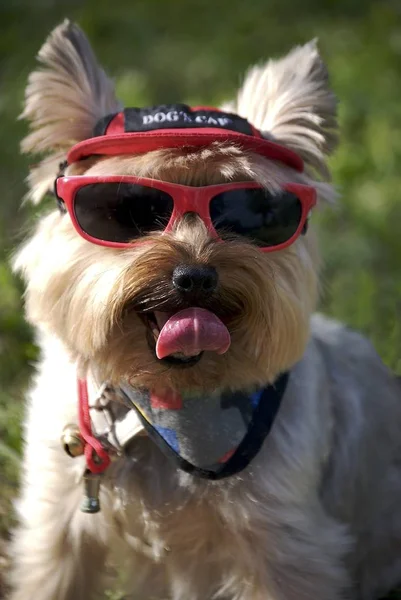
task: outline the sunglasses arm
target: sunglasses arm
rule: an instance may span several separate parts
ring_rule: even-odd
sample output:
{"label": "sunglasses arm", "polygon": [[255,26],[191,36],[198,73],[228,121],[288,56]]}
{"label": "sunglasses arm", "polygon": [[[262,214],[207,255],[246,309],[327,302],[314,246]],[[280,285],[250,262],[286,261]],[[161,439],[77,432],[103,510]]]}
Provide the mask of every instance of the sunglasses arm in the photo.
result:
{"label": "sunglasses arm", "polygon": [[60,163],[60,171],[57,177],[54,182],[53,196],[54,195],[56,200],[57,206],[61,214],[63,214],[67,213],[67,208],[66,208],[64,200],[58,196],[57,189],[57,185],[58,179],[64,176],[63,170],[64,170],[67,165],[66,160],[64,163]]}

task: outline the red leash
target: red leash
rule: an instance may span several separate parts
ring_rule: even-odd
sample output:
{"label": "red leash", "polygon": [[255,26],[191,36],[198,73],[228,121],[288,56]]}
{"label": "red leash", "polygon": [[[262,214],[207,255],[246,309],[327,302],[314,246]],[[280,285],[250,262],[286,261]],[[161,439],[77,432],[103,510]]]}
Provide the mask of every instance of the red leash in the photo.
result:
{"label": "red leash", "polygon": [[111,462],[109,455],[100,442],[92,433],[92,425],[90,415],[88,390],[86,380],[78,379],[78,414],[79,426],[81,435],[85,442],[85,448],[84,452],[86,459],[88,469],[95,474],[99,474],[105,471]]}

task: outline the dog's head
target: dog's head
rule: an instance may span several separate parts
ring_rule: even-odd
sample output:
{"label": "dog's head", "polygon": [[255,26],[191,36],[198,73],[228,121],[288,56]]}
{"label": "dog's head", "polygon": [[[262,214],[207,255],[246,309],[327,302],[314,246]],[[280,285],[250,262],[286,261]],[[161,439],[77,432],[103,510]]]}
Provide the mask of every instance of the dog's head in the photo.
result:
{"label": "dog's head", "polygon": [[[29,174],[31,200],[38,202],[54,185],[61,163],[68,159],[64,177],[57,180],[58,207],[42,219],[34,234],[17,256],[16,267],[24,272],[27,282],[27,311],[30,321],[58,336],[81,365],[89,365],[101,379],[116,382],[127,379],[138,386],[184,388],[239,388],[269,382],[299,359],[307,343],[310,317],[317,298],[317,253],[308,221],[315,199],[331,197],[325,158],[335,143],[335,100],[327,85],[327,73],[313,42],[293,50],[287,57],[250,70],[235,101],[223,107],[221,115],[213,109],[191,109],[185,105],[123,111],[115,97],[112,84],[97,63],[83,33],[67,21],[53,32],[38,55],[44,66],[30,75],[23,116],[31,122],[32,131],[23,142],[24,152],[45,152],[48,156]],[[148,126],[141,139],[127,131],[127,120],[139,119]],[[165,125],[168,115],[170,136],[167,143]],[[231,119],[234,124],[227,135],[227,122]]]}

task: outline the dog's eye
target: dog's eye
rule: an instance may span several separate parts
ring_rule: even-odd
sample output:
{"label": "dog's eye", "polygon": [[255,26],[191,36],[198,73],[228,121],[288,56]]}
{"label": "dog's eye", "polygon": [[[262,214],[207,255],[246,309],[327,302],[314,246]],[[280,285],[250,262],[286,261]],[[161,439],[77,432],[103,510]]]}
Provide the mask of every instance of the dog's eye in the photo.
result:
{"label": "dog's eye", "polygon": [[299,199],[294,193],[284,190],[280,193],[272,194],[266,190],[258,188],[231,190],[215,196],[210,203],[210,212],[212,221],[215,228],[220,234],[232,233],[246,237],[260,246],[275,246],[286,242],[295,234],[302,220],[302,205]]}
{"label": "dog's eye", "polygon": [[79,224],[86,233],[95,238],[114,242],[127,243],[152,231],[163,229],[171,216],[173,208],[173,200],[167,193],[149,187],[133,184],[112,182],[108,183],[91,184],[80,188],[75,198],[74,207],[76,217]]}

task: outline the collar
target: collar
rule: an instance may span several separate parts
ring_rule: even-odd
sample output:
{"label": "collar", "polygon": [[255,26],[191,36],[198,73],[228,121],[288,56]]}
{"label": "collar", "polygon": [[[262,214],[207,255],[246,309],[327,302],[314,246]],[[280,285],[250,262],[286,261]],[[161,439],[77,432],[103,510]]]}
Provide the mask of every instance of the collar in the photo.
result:
{"label": "collar", "polygon": [[178,394],[171,391],[157,392],[135,388],[125,383],[118,388],[105,385],[94,406],[97,412],[107,412],[107,427],[92,433],[95,419],[91,416],[86,381],[80,380],[78,385],[79,403],[79,422],[81,435],[85,442],[85,454],[89,470],[93,473],[100,473],[108,467],[112,452],[121,453],[129,442],[139,433],[146,431],[150,438],[177,467],[195,476],[215,480],[234,475],[245,469],[257,454],[273,425],[285,393],[289,377],[289,372],[283,374],[272,384],[251,393],[237,392],[217,392],[202,396],[191,394]]}

